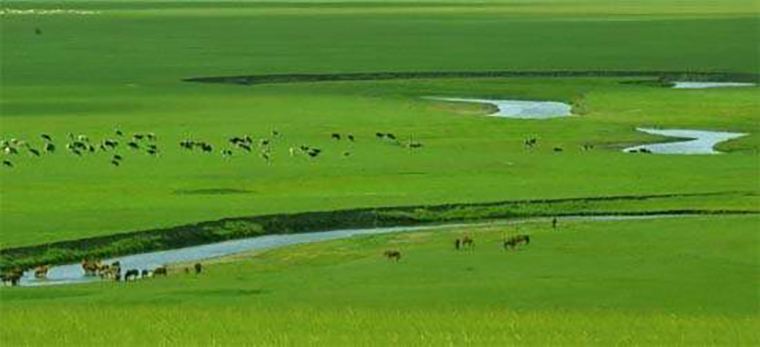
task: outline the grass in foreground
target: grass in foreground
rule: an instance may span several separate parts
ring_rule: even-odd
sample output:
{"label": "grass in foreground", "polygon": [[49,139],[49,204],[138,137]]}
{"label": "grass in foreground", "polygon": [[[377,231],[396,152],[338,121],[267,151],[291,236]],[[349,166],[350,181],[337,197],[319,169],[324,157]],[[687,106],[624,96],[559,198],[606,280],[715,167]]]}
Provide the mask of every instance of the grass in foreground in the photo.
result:
{"label": "grass in foreground", "polygon": [[[0,293],[3,311],[15,314],[3,315],[0,327],[3,339],[13,344],[37,344],[54,338],[62,344],[136,343],[209,344],[259,343],[264,344],[385,344],[390,343],[434,345],[471,343],[492,344],[680,344],[751,345],[760,341],[758,332],[757,231],[760,220],[755,216],[608,222],[562,222],[556,231],[544,222],[525,224],[373,236],[284,248],[257,254],[242,255],[208,264],[202,276],[184,275],[179,267],[167,278],[128,283],[107,283],[45,288],[5,288]],[[530,233],[534,242],[518,251],[504,252],[499,245],[505,234]],[[476,239],[476,250],[454,252],[452,239],[468,233]],[[404,258],[398,263],[384,259],[380,253],[388,249],[401,249]]]}

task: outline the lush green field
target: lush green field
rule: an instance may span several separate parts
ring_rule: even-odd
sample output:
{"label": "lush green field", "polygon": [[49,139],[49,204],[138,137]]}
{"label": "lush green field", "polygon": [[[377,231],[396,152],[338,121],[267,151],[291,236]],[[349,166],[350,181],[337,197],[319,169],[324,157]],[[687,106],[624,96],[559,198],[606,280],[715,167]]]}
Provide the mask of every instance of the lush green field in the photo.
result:
{"label": "lush green field", "polygon": [[[100,11],[91,15],[2,15],[0,138],[21,138],[41,147],[40,132],[52,134],[60,151],[42,158],[12,158],[15,168],[0,170],[2,247],[16,246],[236,216],[353,207],[631,194],[695,192],[734,190],[757,191],[758,89],[694,91],[666,90],[649,86],[621,85],[614,79],[517,79],[360,82],[248,87],[181,83],[186,77],[260,73],[318,72],[518,70],[566,69],[679,70],[757,72],[758,17],[747,1],[721,3],[632,1],[614,5],[599,1],[552,1],[551,5],[500,1],[465,6],[462,2],[385,4],[352,2],[318,5],[313,3],[83,2],[6,2],[11,9],[72,9]],[[620,154],[621,145],[656,139],[633,131],[636,126],[684,127],[749,132],[753,135],[720,146],[736,153],[713,157],[645,157]],[[446,104],[419,99],[426,95],[482,96],[576,102],[580,117],[537,122],[484,118],[482,107]],[[118,169],[109,164],[111,154],[101,153],[78,158],[63,152],[66,134],[86,134],[94,140],[112,137],[115,126],[127,132],[154,132],[159,136],[160,158],[120,150],[126,159]],[[284,134],[274,141],[273,164],[268,166],[257,156],[237,157],[225,162],[217,153],[227,138],[244,134],[265,138],[273,128]],[[413,154],[373,138],[378,130],[423,142],[424,149]],[[214,143],[215,155],[181,153],[178,142],[189,137]],[[322,147],[326,153],[315,161],[288,158],[288,147],[302,144]],[[330,142],[330,132],[354,133],[359,140],[352,146]],[[527,154],[520,144],[531,134],[542,139],[539,150]],[[223,189],[243,190],[248,194],[218,195],[181,193]],[[578,148],[587,142],[598,146],[594,153],[581,153]],[[567,149],[561,156],[550,152],[555,145]],[[714,208],[734,207],[735,203],[715,202]],[[756,206],[756,199],[738,205]]]}
{"label": "lush green field", "polygon": [[[42,343],[51,339],[67,345],[107,343],[121,345],[159,343],[202,345],[219,344],[386,344],[390,343],[434,345],[468,343],[498,345],[505,343],[536,344],[684,344],[751,345],[759,343],[757,281],[758,216],[742,217],[694,217],[654,220],[606,222],[561,222],[556,230],[546,222],[358,237],[333,242],[294,246],[262,253],[248,254],[207,263],[201,276],[183,274],[181,267],[173,269],[167,277],[128,283],[103,283],[62,287],[6,289],[2,291],[2,314],[0,335],[12,345]],[[532,235],[532,244],[505,253],[500,244],[504,237],[518,233]],[[453,238],[470,234],[477,242],[473,250],[454,251]],[[381,253],[389,249],[399,249],[403,255],[399,263],[385,259]]]}
{"label": "lush green field", "polygon": [[[414,1],[273,2],[145,1],[33,1],[3,1],[0,13],[0,140],[20,139],[41,150],[41,132],[53,136],[56,154],[0,154],[14,165],[0,167],[0,249],[242,216],[365,207],[569,198],[569,202],[518,206],[518,212],[560,213],[681,211],[760,211],[760,94],[757,88],[677,90],[636,82],[644,78],[467,78],[277,84],[248,86],[181,82],[190,77],[302,73],[497,71],[679,71],[760,73],[760,10],[755,0],[678,0]],[[0,288],[0,341],[5,345],[222,345],[253,344],[388,345],[619,344],[758,345],[758,216],[697,217],[643,221],[563,223],[557,231],[540,222],[518,227],[535,241],[519,251],[504,253],[499,242],[516,227],[487,227],[365,237],[243,255],[208,263],[202,276],[185,275],[178,269],[166,279],[40,288]],[[669,156],[620,153],[628,145],[666,140],[634,131],[637,126],[743,132],[750,135],[717,146],[725,155]],[[576,116],[541,121],[488,118],[488,106],[428,100],[427,96],[552,100],[572,103]],[[66,152],[67,135],[87,135],[93,142],[114,137],[117,128],[128,134],[155,132],[158,157],[125,148],[76,156]],[[257,154],[236,150],[230,159],[219,155],[229,137],[246,135],[272,140],[269,165]],[[425,146],[415,151],[375,138],[375,132],[390,132]],[[454,252],[451,240],[467,231],[477,239],[476,251]],[[178,142],[187,139],[206,141],[215,146],[212,154],[182,150]],[[320,157],[289,156],[289,148],[304,145],[323,149]],[[588,197],[663,195],[670,197],[592,201]],[[400,263],[389,262],[379,254],[391,248],[404,252]],[[459,213],[486,214],[493,210],[464,210],[434,216],[442,221]],[[334,132],[355,135],[356,142],[330,140]],[[522,141],[537,136],[540,145],[528,150]],[[118,168],[108,163],[116,152],[125,158]],[[75,12],[43,13],[57,8]]]}

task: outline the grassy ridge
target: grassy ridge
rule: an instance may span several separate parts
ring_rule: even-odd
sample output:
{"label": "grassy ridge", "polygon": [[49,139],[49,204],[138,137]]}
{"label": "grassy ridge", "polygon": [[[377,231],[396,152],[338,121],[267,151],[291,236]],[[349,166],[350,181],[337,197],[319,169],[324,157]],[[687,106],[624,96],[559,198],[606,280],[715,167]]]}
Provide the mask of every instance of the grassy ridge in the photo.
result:
{"label": "grassy ridge", "polygon": [[[544,77],[640,77],[656,78],[660,81],[645,80],[639,82],[655,85],[659,82],[661,87],[667,87],[673,81],[705,81],[756,82],[760,81],[760,75],[755,74],[737,73],[671,71],[575,71],[570,70],[566,71],[498,71],[464,72],[445,71],[437,72],[385,72],[363,73],[325,74],[287,74],[205,77],[194,77],[183,80],[189,82],[241,84],[246,85],[281,83],[326,82],[339,81],[366,81],[402,79],[465,78]],[[628,81],[635,84],[640,81]]]}
{"label": "grassy ridge", "polygon": [[[181,267],[172,269],[168,278],[126,283],[95,283],[75,286],[1,289],[3,309],[16,314],[0,316],[0,331],[7,343],[37,343],[53,336],[62,344],[134,343],[219,344],[249,343],[344,344],[357,341],[369,344],[513,343],[680,344],[752,345],[758,342],[756,282],[757,215],[607,222],[562,222],[556,231],[546,222],[367,236],[241,255],[208,263],[202,276],[184,275]],[[532,235],[532,244],[507,253],[500,247],[504,236],[519,233]],[[477,241],[474,251],[454,251],[452,240],[466,233]],[[380,253],[388,249],[400,249],[404,255],[399,263],[385,260]],[[112,324],[97,326],[107,316]],[[29,334],[29,321],[35,321],[33,334]]]}
{"label": "grassy ridge", "polygon": [[[726,210],[704,209],[694,209],[694,201],[701,199],[710,201],[715,197],[726,197],[730,199],[753,198],[757,194],[744,192],[719,192],[698,194],[668,194],[644,196],[625,196],[570,199],[513,201],[475,204],[451,204],[432,206],[389,207],[270,215],[242,218],[232,218],[179,226],[171,228],[131,232],[24,247],[0,249],[0,269],[18,265],[24,268],[45,264],[61,264],[75,262],[85,258],[102,258],[191,246],[234,239],[246,238],[271,234],[282,234],[360,228],[389,227],[440,223],[467,222],[513,218],[612,215],[646,216],[651,215],[703,215],[760,214],[760,210],[730,209]],[[647,201],[632,208],[623,204],[629,201]],[[646,208],[653,205],[666,209],[654,210]],[[689,201],[685,206],[682,199]]]}

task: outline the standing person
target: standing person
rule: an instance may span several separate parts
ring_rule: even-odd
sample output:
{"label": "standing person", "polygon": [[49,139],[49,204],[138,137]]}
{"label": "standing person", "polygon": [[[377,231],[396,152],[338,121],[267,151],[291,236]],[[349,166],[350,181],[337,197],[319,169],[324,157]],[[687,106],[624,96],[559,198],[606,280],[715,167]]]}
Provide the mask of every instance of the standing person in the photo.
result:
{"label": "standing person", "polygon": [[552,222],[552,228],[555,229],[556,229],[557,225],[557,221],[558,222],[556,217],[553,217]]}

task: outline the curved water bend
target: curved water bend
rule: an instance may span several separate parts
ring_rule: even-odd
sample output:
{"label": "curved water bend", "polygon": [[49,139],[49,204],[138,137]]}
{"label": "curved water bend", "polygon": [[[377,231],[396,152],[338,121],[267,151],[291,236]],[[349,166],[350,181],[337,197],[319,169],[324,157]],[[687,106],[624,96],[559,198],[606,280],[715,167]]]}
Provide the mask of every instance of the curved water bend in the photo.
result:
{"label": "curved water bend", "polygon": [[658,154],[720,154],[721,152],[715,150],[714,146],[721,142],[745,136],[748,134],[742,133],[736,133],[694,130],[637,128],[636,130],[650,134],[657,135],[689,139],[684,141],[650,144],[642,145],[626,148],[622,151],[629,153],[639,152],[643,150]]}
{"label": "curved water bend", "polygon": [[673,89],[698,89],[721,88],[726,88],[749,87],[754,87],[755,83],[729,82],[674,82]]}
{"label": "curved water bend", "polygon": [[492,105],[497,108],[497,112],[487,115],[490,116],[523,119],[546,119],[550,118],[571,116],[572,106],[565,103],[553,101],[532,101],[510,100],[479,99],[475,98],[461,98],[439,97],[427,97],[427,99],[445,101],[458,102],[479,103]]}
{"label": "curved water bend", "polygon": [[[242,253],[247,251],[271,249],[296,244],[326,241],[362,235],[393,233],[467,226],[492,225],[521,223],[545,219],[540,217],[496,222],[397,227],[362,229],[353,229],[306,233],[269,235],[182,248],[173,250],[159,251],[107,259],[104,263],[120,262],[123,270],[133,269],[144,270],[151,270],[158,266],[170,264],[193,262]],[[20,282],[20,286],[38,286],[71,284],[92,282],[101,280],[97,277],[85,276],[80,264],[70,264],[50,267],[46,279],[41,280],[34,278],[33,271],[26,271]],[[606,221],[685,217],[677,215],[630,216],[626,215],[607,215],[605,216],[568,216],[562,217],[562,221]]]}

